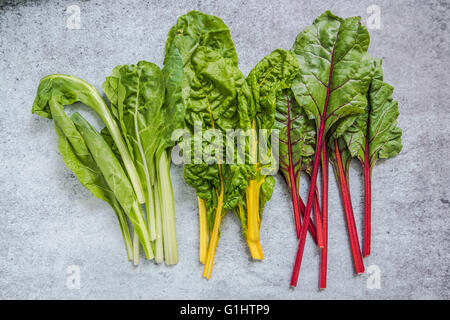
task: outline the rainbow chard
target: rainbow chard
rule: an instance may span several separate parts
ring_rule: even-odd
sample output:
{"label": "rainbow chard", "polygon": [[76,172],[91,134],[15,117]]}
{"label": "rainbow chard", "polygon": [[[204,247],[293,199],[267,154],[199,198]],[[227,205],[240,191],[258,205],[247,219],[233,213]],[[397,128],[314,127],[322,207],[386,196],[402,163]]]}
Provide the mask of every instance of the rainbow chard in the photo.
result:
{"label": "rainbow chard", "polygon": [[371,241],[371,173],[374,165],[378,159],[385,159],[393,157],[399,153],[402,148],[401,139],[402,131],[397,125],[397,119],[399,114],[397,101],[393,100],[393,87],[383,81],[383,73],[381,65],[381,60],[375,59],[375,72],[371,82],[369,90],[367,94],[368,98],[368,104],[366,113],[357,118],[353,125],[349,128],[343,136],[346,142],[351,155],[359,159],[364,169],[364,186],[365,200],[364,221],[363,256],[366,257],[370,255]]}
{"label": "rainbow chard", "polygon": [[[197,191],[200,221],[200,260],[204,265],[203,277],[210,278],[219,237],[219,231],[222,217],[229,210],[233,210],[242,201],[250,175],[247,166],[223,163],[222,155],[224,143],[220,138],[226,136],[226,131],[240,128],[247,129],[249,125],[246,103],[239,103],[241,90],[249,91],[245,78],[237,67],[238,63],[237,56],[228,28],[219,18],[198,12],[192,11],[178,19],[176,25],[170,30],[166,45],[166,64],[168,55],[172,50],[177,50],[183,62],[184,75],[182,85],[182,96],[185,108],[185,120],[194,150],[193,163],[185,165],[185,181]],[[222,134],[217,136],[211,129],[215,129]],[[196,149],[199,149],[199,157]],[[198,137],[201,130],[200,140]],[[209,245],[207,240],[209,234]]]}
{"label": "rainbow chard", "polygon": [[360,62],[367,51],[369,43],[369,35],[366,28],[360,23],[360,17],[353,17],[345,19],[340,18],[327,11],[317,18],[312,25],[299,34],[292,49],[300,64],[299,74],[292,86],[292,90],[298,103],[305,111],[310,118],[315,120],[317,135],[317,141],[311,180],[300,237],[291,280],[291,286],[296,286],[300,269],[309,221],[316,188],[316,183],[321,156],[322,145],[326,136],[335,133],[340,136],[351,123],[344,123],[336,128],[337,122],[345,117],[363,113],[367,104],[366,94],[367,89],[359,77]]}
{"label": "rainbow chard", "polygon": [[[259,232],[264,204],[270,199],[275,182],[273,177],[267,173],[274,174],[275,169],[271,160],[275,159],[273,154],[265,151],[271,151],[270,134],[275,122],[275,113],[278,99],[283,96],[283,92],[290,87],[292,81],[298,71],[298,62],[293,54],[285,50],[277,49],[262,59],[251,71],[246,79],[251,91],[252,99],[240,99],[245,102],[252,101],[248,106],[248,115],[251,125],[250,141],[249,146],[250,164],[253,174],[246,191],[246,202],[239,205],[239,214],[252,257],[260,260],[264,259],[260,243]],[[264,144],[264,151],[259,144]],[[265,136],[261,134],[265,131]]]}

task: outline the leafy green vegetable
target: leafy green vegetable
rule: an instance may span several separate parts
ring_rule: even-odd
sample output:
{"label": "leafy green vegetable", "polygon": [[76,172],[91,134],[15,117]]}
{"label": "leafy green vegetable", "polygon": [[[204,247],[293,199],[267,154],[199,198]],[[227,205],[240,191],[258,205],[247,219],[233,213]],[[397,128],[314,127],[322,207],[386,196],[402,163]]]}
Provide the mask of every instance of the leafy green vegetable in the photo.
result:
{"label": "leafy green vegetable", "polygon": [[137,65],[125,65],[114,68],[111,76],[107,78],[103,85],[104,90],[111,102],[111,107],[120,124],[121,130],[136,166],[146,194],[147,212],[147,219],[149,223],[151,239],[155,241],[155,262],[162,263],[164,255],[167,264],[174,264],[178,262],[178,258],[175,227],[175,217],[172,190],[169,173],[170,163],[167,154],[169,148],[173,146],[171,139],[172,131],[182,126],[184,109],[181,99],[182,66],[181,57],[174,52],[169,58],[165,70],[161,71],[159,67],[152,63],[140,60]]}
{"label": "leafy green vegetable", "polygon": [[353,156],[358,158],[364,164],[366,156],[366,142],[369,143],[368,151],[370,167],[371,169],[379,158],[386,159],[396,156],[402,149],[401,139],[402,131],[397,125],[398,111],[398,102],[392,99],[393,87],[383,81],[381,61],[377,59],[375,74],[370,84],[370,89],[368,93],[368,108],[367,112],[358,117],[354,123],[345,133],[343,137],[347,143],[349,150]]}
{"label": "leafy green vegetable", "polygon": [[[367,51],[369,43],[369,35],[366,28],[360,22],[360,17],[353,17],[345,19],[340,18],[327,11],[317,18],[313,24],[298,35],[292,49],[301,66],[299,75],[294,82],[292,87],[295,97],[301,106],[307,113],[310,118],[315,120],[318,132],[323,117],[325,121],[324,136],[330,130],[337,121],[349,115],[362,114],[367,104],[366,93],[368,89],[368,82],[360,68],[364,66],[361,62]],[[322,116],[326,107],[326,117]]]}
{"label": "leafy green vegetable", "polygon": [[[304,223],[301,230],[299,243],[291,282],[291,286],[296,286],[313,202],[323,138],[328,134],[343,132],[345,126],[339,125],[337,121],[349,116],[363,113],[367,104],[367,81],[361,77],[362,72],[360,72],[361,62],[367,51],[369,43],[369,35],[366,28],[361,24],[359,16],[345,19],[340,18],[327,11],[317,18],[312,26],[308,27],[298,35],[292,50],[295,54],[301,66],[298,76],[292,87],[295,97],[299,104],[316,123],[317,137],[316,151],[305,213]],[[344,121],[346,126],[350,125]]]}
{"label": "leafy green vegetable", "polygon": [[[173,197],[169,173],[170,163],[167,154],[174,143],[170,140],[172,129],[183,126],[183,105],[181,99],[181,83],[182,77],[181,58],[174,54],[168,68],[162,72],[156,65],[146,62],[141,62],[136,66],[120,66],[116,67],[104,86],[106,94],[111,100],[111,108],[120,126],[111,115],[106,105],[94,87],[75,77],[63,75],[52,75],[42,79],[38,91],[38,95],[33,106],[33,112],[51,119],[57,105],[62,111],[63,106],[79,101],[93,108],[100,115],[109,130],[102,130],[102,136],[86,123],[75,116],[80,134],[84,134],[84,141],[121,207],[133,224],[136,233],[144,247],[147,258],[154,258],[150,242],[150,235],[147,229],[145,220],[141,213],[139,203],[144,198],[147,204],[149,227],[154,233],[156,255],[154,260],[161,262],[164,255],[167,264],[177,263],[178,259],[176,239]],[[133,248],[135,263],[138,258],[139,243],[135,241]],[[127,186],[128,176],[133,183]],[[127,169],[127,174],[123,172],[122,166]],[[138,193],[142,196],[138,202]]]}
{"label": "leafy green vegetable", "polygon": [[103,85],[104,90],[108,98],[111,102],[111,108],[117,116],[121,131],[137,169],[146,195],[147,215],[149,222],[151,241],[161,236],[161,232],[157,235],[156,230],[153,187],[156,171],[154,161],[155,145],[158,141],[153,139],[153,127],[151,122],[155,120],[155,110],[159,109],[164,100],[164,89],[161,72],[158,66],[147,62],[142,61],[135,65],[117,66],[113,71],[113,75],[107,78],[107,81]]}
{"label": "leafy green vegetable", "polygon": [[402,148],[401,139],[402,131],[397,125],[397,118],[399,114],[397,101],[393,100],[393,87],[383,81],[383,73],[380,59],[373,59],[375,66],[373,77],[370,83],[370,88],[368,92],[368,104],[367,111],[356,119],[352,126],[347,130],[343,136],[351,154],[359,159],[363,166],[364,170],[365,194],[364,244],[363,247],[363,257],[370,255],[371,245],[371,171],[374,165],[379,158],[389,158],[398,154]]}
{"label": "leafy green vegetable", "polygon": [[262,173],[262,169],[268,166],[265,160],[275,159],[274,154],[267,154],[268,159],[261,159],[260,144],[266,144],[265,149],[271,151],[270,140],[260,141],[261,130],[267,130],[267,135],[270,135],[275,122],[275,111],[277,107],[277,101],[282,97],[285,90],[290,87],[292,81],[298,72],[299,65],[294,55],[288,51],[277,49],[262,59],[251,71],[246,79],[251,91],[251,100],[246,91],[241,91],[241,100],[248,114],[252,131],[250,136],[249,151],[250,159],[257,163],[250,165],[255,173],[251,177],[246,193],[246,203],[239,206],[239,214],[253,259],[264,259],[259,240],[259,232],[264,204],[270,199],[274,184],[273,178]]}
{"label": "leafy green vegetable", "polygon": [[[186,126],[193,137],[195,126],[201,126],[202,136],[210,137],[209,141],[204,141],[201,146],[205,150],[214,145],[223,145],[223,142],[207,129],[218,129],[225,136],[226,130],[239,128],[241,123],[248,123],[247,113],[242,110],[243,106],[239,103],[239,91],[248,89],[244,77],[237,67],[237,56],[227,27],[219,18],[193,11],[177,19],[177,24],[170,30],[166,45],[166,54],[165,63],[167,63],[170,52],[176,48],[182,58],[184,75],[182,85],[182,96],[185,108],[185,118]],[[191,164],[185,165],[185,181],[196,189],[199,200],[200,221],[205,225],[201,226],[201,230],[208,228],[210,237],[209,246],[207,254],[200,252],[200,260],[205,262],[203,276],[207,278],[211,276],[214,257],[218,241],[221,218],[226,211],[235,208],[242,200],[249,176],[248,169],[244,165],[224,164],[220,154],[212,152],[211,156],[216,162],[210,163],[209,159],[202,159]],[[200,245],[201,251],[205,249],[206,236],[202,236]]]}
{"label": "leafy green vegetable", "polygon": [[189,66],[192,62],[192,57],[198,47],[204,47],[216,52],[221,56],[229,59],[232,64],[237,66],[238,62],[238,57],[228,28],[224,22],[219,18],[212,15],[208,15],[198,11],[192,11],[179,17],[176,24],[170,29],[166,43],[166,51],[164,64],[166,66],[170,51],[174,45],[179,51],[184,67]]}
{"label": "leafy green vegetable", "polygon": [[[245,113],[240,113],[239,103],[237,98],[239,90],[245,85],[245,79],[238,68],[229,63],[228,59],[220,57],[217,53],[204,47],[199,47],[193,56],[193,68],[195,78],[191,78],[186,91],[183,92],[186,108],[186,122],[191,125],[193,120],[201,122],[203,134],[209,129],[219,129],[225,135],[227,129],[235,129],[239,128],[240,119],[247,116]],[[191,164],[185,166],[185,177],[187,182],[196,189],[199,197],[206,201],[208,226],[210,226],[210,242],[205,264],[204,276],[209,278],[211,274],[214,255],[218,240],[220,223],[223,214],[228,210],[235,208],[241,201],[246,188],[249,175],[248,169],[244,165],[230,164],[222,164],[220,158],[217,164],[207,164],[204,159],[201,164]],[[228,81],[231,77],[235,81]]]}
{"label": "leafy green vegetable", "polygon": [[114,193],[108,185],[102,173],[96,163],[84,141],[82,136],[73,123],[67,116],[64,111],[59,108],[54,108],[53,117],[55,120],[55,129],[59,139],[58,147],[65,163],[69,169],[73,172],[80,182],[98,198],[107,202],[114,210],[119,221],[127,253],[129,260],[133,259],[133,248],[126,218],[126,214],[121,206]]}
{"label": "leafy green vegetable", "polygon": [[[98,197],[102,196],[100,191],[90,183],[94,179],[90,175],[99,176],[98,171],[100,171],[104,181],[99,182],[101,187],[106,183],[111,190],[120,206],[130,219],[148,258],[153,256],[144,217],[142,216],[136,194],[136,190],[129,180],[130,173],[135,172],[134,166],[130,161],[129,155],[124,145],[121,135],[105,104],[95,88],[78,78],[62,75],[52,75],[42,79],[38,89],[38,94],[33,105],[33,112],[45,117],[54,119],[56,130],[60,139],[60,145],[65,147],[63,156],[69,168],[73,170],[81,182]],[[122,142],[121,155],[125,167],[128,162],[129,177],[124,171],[121,165],[103,138],[95,131],[75,126],[65,113],[63,107],[79,101],[90,106],[108,121],[110,132],[115,132],[115,143],[118,147]],[[113,207],[117,213],[119,209],[112,200],[108,198]],[[81,162],[85,167],[80,166],[76,159],[82,159]],[[80,117],[75,114],[74,119],[80,120]],[[134,185],[140,185],[139,179]]]}
{"label": "leafy green vegetable", "polygon": [[153,257],[150,241],[148,236],[147,227],[138,202],[131,184],[126,174],[121,165],[108,145],[101,135],[78,113],[74,113],[71,118],[77,129],[83,138],[85,143],[102,174],[108,186],[113,192],[121,206],[126,213],[139,237],[144,240],[142,244],[149,260]]}
{"label": "leafy green vegetable", "polygon": [[52,114],[49,107],[52,102],[62,105],[70,105],[76,102],[80,102],[94,109],[103,121],[110,132],[112,138],[120,154],[127,172],[140,203],[143,203],[145,198],[139,176],[131,158],[118,126],[111,115],[109,110],[105,103],[96,89],[86,82],[78,78],[69,75],[56,74],[45,77],[41,79],[38,89],[38,93],[32,108],[32,112],[38,115],[52,119]]}

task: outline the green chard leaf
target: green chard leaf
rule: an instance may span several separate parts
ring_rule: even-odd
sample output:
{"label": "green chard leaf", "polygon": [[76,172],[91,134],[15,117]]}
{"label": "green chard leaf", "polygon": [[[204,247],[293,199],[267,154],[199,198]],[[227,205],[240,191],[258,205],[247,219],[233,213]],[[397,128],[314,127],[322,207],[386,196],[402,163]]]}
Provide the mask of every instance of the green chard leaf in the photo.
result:
{"label": "green chard leaf", "polygon": [[376,161],[380,158],[384,159],[392,157],[398,154],[402,148],[401,140],[402,130],[398,127],[397,119],[399,114],[397,101],[393,100],[393,87],[383,81],[383,73],[380,59],[375,60],[376,67],[374,75],[370,84],[370,88],[367,94],[368,98],[368,105],[366,113],[358,117],[352,126],[347,130],[343,136],[352,155],[364,163],[366,155],[366,143],[368,142],[369,148],[368,152],[370,168],[372,168]]}
{"label": "green chard leaf", "polygon": [[250,72],[246,80],[251,89],[254,101],[254,107],[249,109],[249,116],[251,120],[256,122],[255,129],[272,129],[275,119],[275,112],[277,100],[283,95],[283,91],[291,86],[292,82],[299,71],[299,65],[295,56],[291,52],[281,49],[277,49],[262,59]]}
{"label": "green chard leaf", "polygon": [[224,22],[219,18],[215,16],[206,14],[196,11],[190,11],[190,12],[178,18],[177,23],[170,29],[166,43],[166,51],[164,65],[167,65],[167,60],[170,56],[169,52],[174,45],[177,48],[182,59],[184,68],[192,63],[192,56],[198,47],[205,47],[216,52],[222,57],[230,59],[233,65],[238,65],[238,57],[228,28]]}
{"label": "green chard leaf", "polygon": [[55,130],[59,138],[58,149],[66,165],[75,175],[84,187],[85,186],[96,197],[108,203],[114,210],[118,219],[126,248],[128,257],[131,261],[133,252],[132,243],[126,218],[126,214],[112,190],[108,185],[102,173],[87,146],[82,136],[73,123],[68,117],[64,111],[59,108],[54,108],[53,116],[55,123]]}
{"label": "green chard leaf", "polygon": [[174,130],[184,126],[184,108],[181,97],[181,85],[183,78],[182,59],[175,47],[170,51],[163,71],[153,63],[141,61],[134,65],[125,65],[114,68],[111,76],[107,78],[103,85],[103,89],[111,102],[111,108],[116,115],[120,124],[121,130],[136,166],[146,194],[147,213],[152,240],[157,240],[157,253],[155,259],[158,263],[162,262],[164,249],[167,264],[175,264],[178,260],[175,229],[175,216],[172,190],[169,171],[170,165],[168,154],[174,143],[171,138]]}
{"label": "green chard leaf", "polygon": [[144,202],[144,195],[141,183],[139,177],[119,128],[111,114],[107,106],[96,89],[91,85],[81,79],[68,75],[55,74],[44,77],[39,84],[37,96],[33,105],[32,112],[41,116],[52,119],[51,105],[70,105],[76,102],[80,102],[94,109],[103,121],[108,129],[113,140],[119,152],[140,204]]}
{"label": "green chard leaf", "polygon": [[[193,136],[196,122],[202,125],[203,132],[209,129],[220,129],[225,134],[227,129],[237,129],[243,117],[248,122],[247,114],[241,112],[237,94],[242,90],[248,90],[244,77],[237,66],[237,55],[228,28],[221,19],[195,11],[191,11],[187,14],[179,17],[175,26],[170,30],[166,45],[165,67],[167,65],[173,51],[177,50],[183,62],[182,98],[185,108],[185,120],[187,128]],[[217,191],[220,187],[220,178],[217,164],[210,165],[203,161],[200,163],[196,163],[185,166],[185,180],[197,190],[199,196],[208,202],[208,211],[211,215],[208,220],[214,220],[214,203],[217,203]],[[205,148],[209,143],[203,141],[202,147]],[[234,206],[225,202],[224,207]]]}
{"label": "green chard leaf", "polygon": [[[201,126],[202,135],[205,140],[200,145],[204,152],[214,146],[222,145],[223,154],[226,148],[224,142],[208,129],[218,129],[225,138],[227,130],[240,128],[241,123],[249,124],[246,106],[239,103],[241,98],[239,93],[243,90],[249,91],[245,78],[238,68],[238,58],[228,28],[219,18],[194,11],[179,17],[175,26],[170,30],[166,45],[165,66],[169,62],[171,53],[176,49],[181,57],[183,64],[182,99],[185,109],[184,119],[191,136],[191,144],[196,145],[195,128]],[[187,183],[196,189],[197,196],[206,203],[206,218],[210,236],[209,246],[203,275],[208,278],[211,276],[212,267],[219,236],[219,229],[222,215],[228,210],[235,208],[242,199],[247,183],[249,175],[248,169],[244,166],[224,163],[221,155],[212,149],[211,155],[213,159],[202,157],[200,161],[185,165],[185,179]]]}
{"label": "green chard leaf", "polygon": [[[145,188],[147,191],[149,184],[151,187],[155,174],[154,160],[155,151],[157,147],[158,139],[154,138],[155,132],[152,131],[160,126],[158,114],[164,101],[164,86],[163,77],[160,68],[154,64],[145,61],[141,61],[136,65],[129,65],[119,66],[114,69],[112,74],[102,86],[108,98],[111,102],[111,108],[117,112],[121,130]],[[114,84],[116,87],[114,91]]]}
{"label": "green chard leaf", "polygon": [[[147,258],[152,256],[144,218],[141,213],[135,186],[140,184],[139,180],[132,185],[129,178],[135,169],[132,163],[118,128],[97,90],[82,80],[71,76],[61,75],[51,75],[42,79],[39,86],[37,96],[33,105],[33,113],[49,118],[54,119],[56,131],[59,137],[59,148],[66,164],[75,174],[80,181],[97,197],[109,202],[119,216],[121,227],[125,228],[125,223],[120,215],[120,211],[124,211],[132,223],[146,252]],[[64,111],[64,106],[81,102],[93,108],[109,126],[108,130],[115,134],[110,136],[116,146],[120,144],[121,148],[117,147],[117,151],[125,168],[130,169],[127,176],[119,161],[111,149],[98,132],[89,125],[89,130],[82,129],[74,124],[75,120],[83,124],[87,123],[80,115],[74,114],[70,120]],[[121,171],[113,173],[106,163],[118,165]],[[93,143],[94,138],[98,145],[92,146],[88,145]],[[108,193],[108,189],[114,194],[114,199]],[[90,134],[89,139],[85,136],[86,131]]]}
{"label": "green chard leaf", "polygon": [[[241,99],[242,109],[247,112],[252,131],[249,138],[248,151],[251,161],[248,165],[251,169],[252,174],[246,192],[245,202],[240,205],[239,210],[234,210],[241,220],[242,226],[248,242],[254,241],[248,245],[254,259],[263,259],[262,251],[259,244],[259,231],[264,205],[270,199],[274,185],[274,178],[266,174],[270,171],[275,172],[273,164],[277,159],[277,150],[273,150],[275,154],[271,152],[270,136],[274,127],[277,102],[290,85],[298,72],[299,66],[295,56],[290,52],[278,48],[262,59],[251,71],[246,79],[251,92],[241,91]],[[267,141],[261,141],[260,130],[267,130]],[[261,154],[261,144],[265,144],[265,148],[269,153],[265,156]]]}
{"label": "green chard leaf", "polygon": [[[365,74],[360,68],[366,66],[360,62],[366,53],[369,45],[369,35],[367,29],[360,23],[360,17],[353,17],[345,19],[340,18],[327,11],[317,18],[313,24],[298,35],[291,52],[296,55],[301,67],[298,76],[294,81],[292,88],[296,99],[301,107],[305,110],[309,118],[316,120],[316,127],[318,132],[323,114],[324,107],[327,103],[327,111],[325,118],[324,137],[331,129],[338,130],[334,125],[340,120],[348,116],[362,114],[367,104],[366,93],[368,89],[368,82],[364,76]],[[338,131],[343,131],[348,124]]]}
{"label": "green chard leaf", "polygon": [[140,207],[131,184],[127,176],[120,163],[107,143],[99,133],[78,113],[74,113],[70,118],[83,138],[89,151],[103,175],[108,186],[112,190],[121,206],[125,211],[140,239],[142,239],[142,244],[147,253],[151,252],[150,242],[148,238],[146,224],[141,213]]}
{"label": "green chard leaf", "polygon": [[[205,47],[199,47],[192,57],[192,73],[188,74],[183,89],[183,97],[186,108],[185,120],[190,131],[193,135],[195,122],[200,123],[204,132],[210,129],[219,129],[226,137],[226,129],[238,129],[242,118],[246,118],[247,114],[242,112],[239,107],[238,96],[239,91],[245,89],[246,85],[244,77],[238,68],[229,63],[229,59],[223,58],[215,52]],[[185,176],[190,184],[198,190],[200,196],[210,196],[203,199],[212,204],[217,202],[217,196],[220,192],[210,192],[206,195],[204,189],[213,189],[217,191],[221,188],[219,168],[218,164],[209,165],[203,161],[204,163],[185,165]],[[248,176],[247,169],[243,170],[240,165],[231,165],[223,164],[222,179],[231,183],[225,183],[223,207],[225,210],[234,208],[242,197],[242,192],[246,187],[246,183],[234,183],[235,179],[239,180],[243,175]],[[209,220],[213,221],[215,216],[214,207],[209,207]],[[204,182],[192,183],[193,176]],[[209,173],[214,172],[216,175],[204,174],[205,171]],[[204,148],[208,143],[203,143]],[[210,166],[218,168],[206,168]]]}

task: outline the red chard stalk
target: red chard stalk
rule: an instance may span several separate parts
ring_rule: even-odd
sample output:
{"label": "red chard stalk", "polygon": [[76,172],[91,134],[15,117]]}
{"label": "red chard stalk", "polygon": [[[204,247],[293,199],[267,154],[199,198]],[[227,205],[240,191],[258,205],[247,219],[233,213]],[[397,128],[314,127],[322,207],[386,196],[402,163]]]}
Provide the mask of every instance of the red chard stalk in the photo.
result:
{"label": "red chard stalk", "polygon": [[361,61],[367,51],[369,43],[369,35],[366,28],[361,24],[359,16],[345,19],[340,18],[327,11],[317,18],[314,23],[299,34],[292,49],[300,64],[299,75],[293,83],[292,88],[295,98],[302,109],[304,109],[309,118],[315,120],[317,136],[313,167],[309,192],[305,210],[305,215],[302,227],[290,285],[296,287],[305,244],[307,228],[309,221],[315,193],[316,183],[321,156],[322,145],[324,137],[335,133],[341,135],[351,123],[344,122],[338,125],[339,120],[346,117],[363,113],[367,104],[366,95],[367,87],[360,77],[359,69]]}

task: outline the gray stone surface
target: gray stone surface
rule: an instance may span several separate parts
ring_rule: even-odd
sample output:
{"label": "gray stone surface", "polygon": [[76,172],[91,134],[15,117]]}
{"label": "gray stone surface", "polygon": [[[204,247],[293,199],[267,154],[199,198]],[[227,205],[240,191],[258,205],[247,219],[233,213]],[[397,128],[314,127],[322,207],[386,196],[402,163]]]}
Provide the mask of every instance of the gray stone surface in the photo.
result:
{"label": "gray stone surface", "polygon": [[[200,1],[48,1],[0,2],[0,299],[82,298],[153,299],[159,298],[266,299],[445,299],[449,299],[449,217],[450,203],[448,158],[450,154],[449,71],[450,59],[449,40],[450,2],[445,0],[413,1],[258,1],[254,0]],[[50,73],[66,73],[78,76],[99,87],[114,66],[145,59],[161,65],[166,34],[178,16],[193,9],[220,16],[229,25],[240,59],[240,66],[245,74],[265,55],[275,48],[290,48],[297,33],[327,8],[342,16],[361,15],[364,22],[369,17],[365,9],[373,3],[381,7],[381,30],[371,30],[371,54],[384,59],[385,80],[395,87],[395,97],[399,103],[404,150],[397,158],[377,164],[373,174],[373,254],[365,261],[367,266],[376,265],[381,269],[381,289],[367,289],[368,275],[354,276],[342,208],[334,178],[330,179],[330,245],[328,290],[318,291],[318,253],[308,239],[298,288],[294,291],[288,287],[296,246],[291,208],[287,189],[279,177],[273,196],[264,213],[261,234],[266,261],[251,262],[236,218],[230,213],[224,218],[212,278],[208,281],[201,277],[202,267],[198,262],[198,226],[197,207],[193,190],[184,183],[180,165],[172,168],[176,207],[180,260],[178,266],[168,267],[145,261],[137,268],[127,261],[117,221],[111,209],[84,189],[63,163],[57,151],[57,141],[52,122],[31,114],[31,107],[40,78]],[[360,230],[363,200],[360,167],[356,162],[352,164],[351,185],[355,212]],[[73,4],[80,5],[82,29],[68,30],[66,8]],[[66,268],[72,265],[80,266],[81,290],[68,290]]]}

